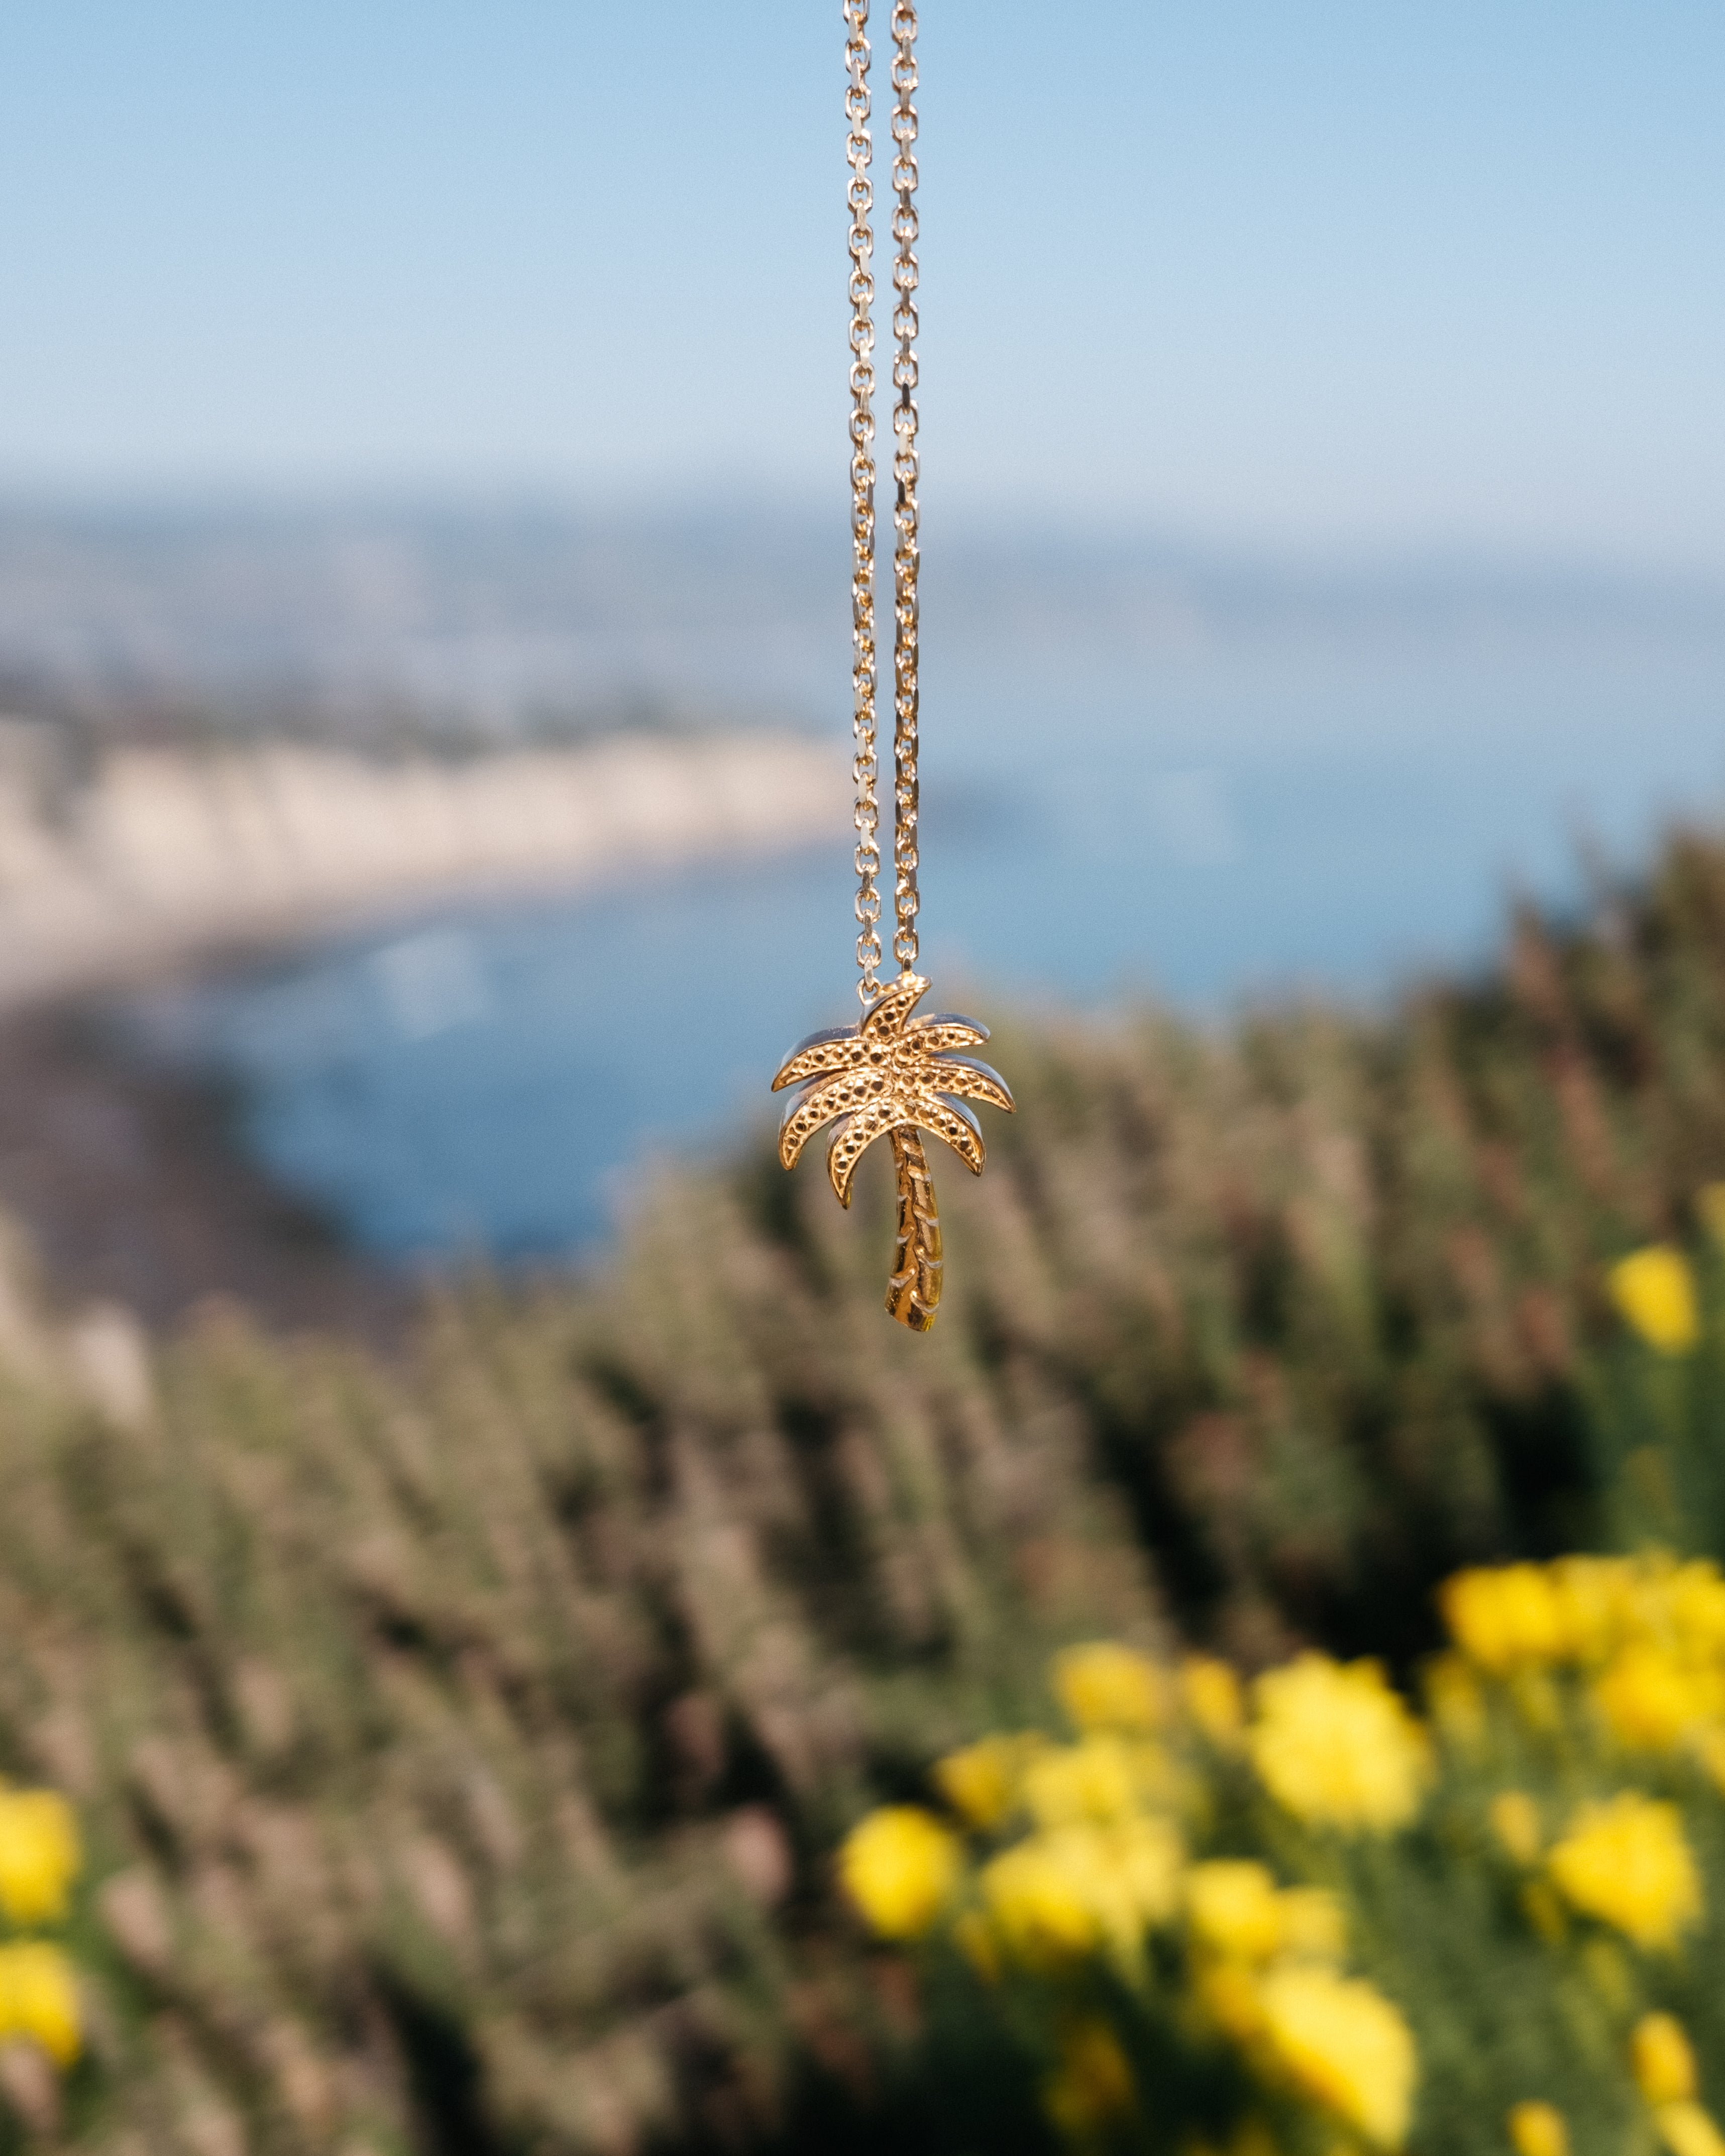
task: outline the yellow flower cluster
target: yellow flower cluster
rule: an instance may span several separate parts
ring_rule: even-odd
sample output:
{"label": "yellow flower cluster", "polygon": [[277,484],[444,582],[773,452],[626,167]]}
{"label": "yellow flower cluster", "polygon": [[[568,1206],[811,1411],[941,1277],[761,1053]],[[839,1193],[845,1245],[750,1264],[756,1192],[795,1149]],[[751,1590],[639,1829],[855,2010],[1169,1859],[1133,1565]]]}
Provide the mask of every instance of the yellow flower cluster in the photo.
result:
{"label": "yellow flower cluster", "polygon": [[973,1928],[968,1935],[973,1956],[988,1961],[990,1944],[1027,1969],[1043,1969],[1104,1950],[1125,1968],[1134,1964],[1147,1933],[1170,1918],[1178,1905],[1184,1849],[1179,1830],[1168,1820],[1147,1815],[1105,1826],[1086,1822],[1039,1830],[1001,1853],[983,1867],[979,1881],[986,1933]]}
{"label": "yellow flower cluster", "polygon": [[[992,1736],[948,1755],[934,1768],[933,1784],[967,1834],[991,1840],[971,1862],[964,1840],[932,1811],[897,1804],[868,1815],[841,1848],[839,1875],[850,1898],[880,1936],[907,1941],[942,1928],[991,1987],[1024,1979],[1081,1995],[1087,1969],[1105,1969],[1130,1991],[1145,1995],[1155,1983],[1149,1943],[1158,1936],[1189,1972],[1189,2010],[1273,2101],[1296,2106],[1385,2150],[1400,2146],[1410,2115],[1417,2067],[1413,2039],[1399,2010],[1368,1983],[1343,1973],[1348,1930],[1341,1902],[1320,1887],[1281,1885],[1267,1866],[1249,1858],[1190,1856],[1208,1807],[1201,1770],[1242,1759],[1267,1801],[1311,1827],[1388,1832],[1417,1812],[1430,1768],[1430,1743],[1375,1664],[1341,1665],[1314,1654],[1257,1681],[1250,1698],[1228,1665],[1197,1656],[1171,1670],[1113,1642],[1069,1649],[1053,1665],[1053,1688],[1077,1735],[1064,1744],[1036,1732]],[[1047,2114],[1068,2138],[1082,2143],[1134,2108],[1133,2075],[1116,2029],[1093,2012],[1070,2012],[1056,2034],[1057,2066],[1042,2085]]]}
{"label": "yellow flower cluster", "polygon": [[[63,1799],[49,1790],[16,1790],[0,1784],[0,1912],[15,1931],[62,1922],[68,1912],[71,1887],[82,1865],[75,1818]],[[82,2044],[76,1986],[72,1964],[60,1947],[48,1940],[17,1938],[0,1944],[0,2043],[21,2039],[35,2044],[62,2067],[75,2059]]]}
{"label": "yellow flower cluster", "polygon": [[[1567,1749],[1595,1758],[1602,1773],[1637,1753],[1686,1754],[1725,1789],[1725,1579],[1713,1563],[1651,1551],[1627,1559],[1579,1557],[1462,1572],[1447,1583],[1440,1599],[1455,1650],[1430,1673],[1435,1717],[1466,1749],[1484,1743],[1494,1686],[1513,1717]],[[1521,1789],[1499,1791],[1488,1810],[1497,1844],[1522,1868],[1537,1866],[1570,1909],[1610,1925],[1645,1951],[1671,1951],[1705,1915],[1702,1881],[1677,1805],[1626,1789],[1610,1793],[1609,1784],[1593,1800],[1572,1807],[1548,1851],[1537,1802]],[[1551,1931],[1556,1907],[1535,1887],[1529,1904]]]}
{"label": "yellow flower cluster", "polygon": [[1214,1859],[1194,1865],[1186,1881],[1187,1917],[1192,1939],[1199,1950],[1225,1961],[1260,1966],[1278,1958],[1340,1960],[1346,1948],[1346,1918],[1341,1905],[1327,1889],[1307,1887],[1278,1888],[1267,1866],[1252,1859]]}
{"label": "yellow flower cluster", "polygon": [[1440,1596],[1444,1619],[1459,1651],[1477,1669],[1496,1677],[1542,1666],[1597,1670],[1628,1650],[1653,1648],[1686,1665],[1717,1669],[1725,1663],[1725,1579],[1711,1560],[1680,1561],[1656,1551],[1632,1558],[1568,1557],[1545,1565],[1522,1563],[1463,1571],[1447,1581]]}
{"label": "yellow flower cluster", "polygon": [[1240,2046],[1268,2086],[1283,2086],[1381,2148],[1399,2148],[1409,2126],[1418,2065],[1413,2038],[1402,2015],[1372,1985],[1338,1973],[1346,1947],[1346,1915],[1331,1892],[1313,1887],[1279,1888],[1267,1867],[1253,1860],[1217,1859],[1194,1865],[1186,1881],[1187,1920],[1196,1999],[1212,2020]]}
{"label": "yellow flower cluster", "polygon": [[[1510,1681],[1524,1711],[1536,1709],[1549,1723],[1560,1707],[1547,1681],[1554,1675],[1574,1678],[1604,1732],[1623,1749],[1666,1753],[1686,1745],[1725,1783],[1725,1579],[1711,1560],[1681,1562],[1661,1553],[1630,1558],[1568,1558],[1543,1567],[1527,1563],[1462,1572],[1447,1584],[1441,1599],[1447,1625],[1465,1664],[1484,1676]],[[1432,1706],[1441,1723],[1459,1732],[1466,1722],[1464,1671],[1441,1666],[1434,1672]],[[1483,1732],[1482,1709],[1476,1702],[1476,1734]]]}
{"label": "yellow flower cluster", "polygon": [[[1427,1671],[1428,1727],[1376,1663],[1305,1652],[1245,1683],[1229,1665],[1202,1657],[1165,1666],[1114,1642],[1074,1647],[1055,1661],[1050,1681],[1073,1734],[997,1733],[947,1755],[932,1771],[938,1806],[893,1806],[865,1818],[843,1847],[839,1873],[852,1902],[883,1938],[947,1941],[980,1977],[977,2009],[1041,2033],[1043,2106],[1062,2137],[1081,2152],[1170,2141],[1192,2156],[1276,2156],[1291,2148],[1399,2152],[1415,2132],[1425,2031],[1417,1938],[1397,1929],[1395,1878],[1431,1880],[1434,1863],[1495,1866],[1490,1890],[1457,1899],[1495,1912],[1480,1943],[1482,1984],[1508,1912],[1556,1987],[1579,1980],[1616,2031],[1604,2071],[1642,2117],[1635,2145],[1676,2156],[1725,2156],[1687,2034],[1662,2005],[1696,1979],[1709,1900],[1702,1863],[1718,1866],[1725,1836],[1725,1579],[1714,1564],[1655,1553],[1475,1568],[1450,1580],[1440,1597],[1452,1644]],[[1571,2156],[1567,2082],[1480,2123],[1481,2142],[1524,2156]],[[1190,2052],[1193,2087],[1209,2090],[1202,2123],[1165,2118],[1133,2065]],[[1436,2088],[1454,2035],[1425,2053],[1435,2119],[1456,2099]]]}

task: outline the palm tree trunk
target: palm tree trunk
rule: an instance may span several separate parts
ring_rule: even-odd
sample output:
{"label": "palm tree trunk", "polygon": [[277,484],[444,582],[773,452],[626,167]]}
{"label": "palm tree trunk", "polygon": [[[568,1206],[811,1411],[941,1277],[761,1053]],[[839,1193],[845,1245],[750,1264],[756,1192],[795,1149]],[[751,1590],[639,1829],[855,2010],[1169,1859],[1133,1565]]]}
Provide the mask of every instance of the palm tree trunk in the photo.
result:
{"label": "palm tree trunk", "polygon": [[889,1286],[885,1306],[891,1317],[913,1331],[926,1332],[933,1326],[941,1295],[942,1271],[942,1237],[932,1181],[919,1132],[909,1127],[893,1129],[891,1135],[896,1181],[897,1221],[895,1270]]}

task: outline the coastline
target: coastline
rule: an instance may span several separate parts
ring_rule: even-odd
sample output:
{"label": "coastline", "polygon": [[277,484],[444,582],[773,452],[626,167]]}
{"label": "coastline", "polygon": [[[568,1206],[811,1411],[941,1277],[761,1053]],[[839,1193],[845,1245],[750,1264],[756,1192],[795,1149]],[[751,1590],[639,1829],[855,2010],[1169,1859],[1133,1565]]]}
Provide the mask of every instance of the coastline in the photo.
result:
{"label": "coastline", "polygon": [[69,1310],[121,1305],[152,1327],[172,1327],[211,1298],[235,1299],[270,1326],[360,1333],[381,1347],[398,1338],[422,1303],[425,1283],[366,1259],[248,1160],[232,1133],[236,1104],[218,1087],[128,1053],[111,1022],[111,995],[136,983],[249,958],[309,938],[462,900],[581,891],[624,873],[767,855],[839,837],[848,828],[848,769],[829,746],[764,732],[666,737],[620,735],[570,750],[507,751],[469,762],[372,761],[350,752],[277,743],[222,750],[131,749],[113,755],[85,784],[67,787],[39,754],[36,731],[0,722],[0,1213],[23,1230],[54,1301]]}
{"label": "coastline", "polygon": [[467,762],[370,760],[352,752],[278,743],[215,750],[128,749],[112,755],[88,783],[57,798],[28,767],[0,771],[0,1014],[105,988],[219,953],[291,942],[398,912],[460,899],[581,891],[623,870],[766,855],[841,835],[847,825],[848,784],[842,756],[828,745],[764,731],[671,737],[623,734],[572,749],[504,750]]}

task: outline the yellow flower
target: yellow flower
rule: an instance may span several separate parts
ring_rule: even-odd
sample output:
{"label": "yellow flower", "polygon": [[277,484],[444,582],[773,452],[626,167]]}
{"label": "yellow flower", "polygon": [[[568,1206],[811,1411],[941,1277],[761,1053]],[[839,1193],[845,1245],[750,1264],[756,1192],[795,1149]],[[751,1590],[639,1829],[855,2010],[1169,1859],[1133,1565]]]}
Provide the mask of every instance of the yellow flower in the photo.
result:
{"label": "yellow flower", "polygon": [[11,1790],[0,1786],[0,1907],[14,1926],[27,1927],[60,1921],[66,1913],[69,1887],[81,1865],[81,1853],[76,1820],[69,1804],[56,1793],[47,1790]]}
{"label": "yellow flower", "polygon": [[1494,1797],[1487,1811],[1491,1826],[1500,1844],[1513,1860],[1522,1866],[1532,1866],[1539,1856],[1543,1838],[1538,1805],[1526,1791],[1507,1789]]}
{"label": "yellow flower", "polygon": [[1146,1657],[1115,1642],[1099,1641],[1070,1648],[1055,1657],[1053,1666],[1054,1688],[1065,1710],[1076,1727],[1085,1731],[1109,1729],[1142,1732],[1157,1729],[1166,1717],[1166,1681],[1163,1671]]}
{"label": "yellow flower", "polygon": [[1693,1274],[1686,1256],[1671,1245],[1658,1244],[1645,1247],[1614,1264],[1608,1275],[1608,1287],[1620,1314],[1649,1345],[1665,1355],[1678,1355],[1692,1348],[1700,1333]]}
{"label": "yellow flower", "polygon": [[0,2041],[16,2035],[37,2043],[57,2065],[66,2066],[77,2057],[80,2046],[80,2025],[73,1966],[59,1948],[46,1942],[33,1941],[0,1945]]}
{"label": "yellow flower", "polygon": [[1696,2064],[1692,2047],[1681,2024],[1668,2013],[1651,2013],[1641,2018],[1630,2035],[1630,2061],[1636,2084],[1645,2101],[1655,2105],[1695,2097],[1697,2084]]}
{"label": "yellow flower", "polygon": [[1657,2106],[1654,2113],[1656,2125],[1671,2156],[1725,2156],[1725,2139],[1711,2116],[1697,2102],[1677,2101]]}
{"label": "yellow flower", "polygon": [[1673,1748],[1686,1732],[1714,1717],[1725,1702],[1717,1673],[1684,1668],[1655,1645],[1637,1642],[1622,1649],[1596,1681],[1593,1695],[1614,1735],[1626,1746],[1665,1750]]}
{"label": "yellow flower", "polygon": [[1276,1953],[1282,1942],[1283,1924],[1279,1897],[1273,1877],[1263,1865],[1246,1860],[1213,1860],[1194,1866],[1186,1881],[1189,1920],[1195,1942],[1214,1953],[1251,1963],[1266,1962]]}
{"label": "yellow flower", "polygon": [[962,1866],[962,1852],[956,1837],[930,1813],[914,1806],[890,1806],[870,1814],[849,1834],[838,1855],[840,1880],[850,1899],[876,1932],[888,1938],[907,1939],[921,1936],[930,1928],[953,1894]]}
{"label": "yellow flower", "polygon": [[1631,1613],[1636,1567],[1632,1560],[1585,1556],[1570,1556],[1553,1561],[1547,1573],[1557,1604],[1563,1659],[1584,1664],[1604,1661],[1619,1638]]}
{"label": "yellow flower", "polygon": [[1257,1967],[1276,1959],[1337,1961],[1346,1950],[1346,1919],[1341,1903],[1324,1888],[1278,1889],[1266,1867],[1251,1860],[1210,1860],[1194,1866],[1186,1876],[1186,1907],[1193,1943],[1207,1955]]}
{"label": "yellow flower", "polygon": [[1400,2013],[1369,1984],[1310,1966],[1273,1969],[1259,1985],[1263,2049],[1274,2072],[1381,2148],[1399,2149],[1408,2130],[1417,2074],[1417,2055],[1412,2036]]}
{"label": "yellow flower", "polygon": [[934,1780],[942,1796],[970,1825],[985,1831],[999,1825],[1017,1804],[1024,1765],[1045,1740],[1034,1734],[1024,1736],[990,1736],[944,1757],[933,1769]]}
{"label": "yellow flower", "polygon": [[1105,1947],[1127,1959],[1135,1954],[1147,1930],[1168,1919],[1178,1905],[1183,1852],[1178,1835],[1167,1821],[1148,1817],[1110,1829],[1087,1824],[1069,1825],[1029,1837],[990,1861],[981,1874],[982,1893],[995,1931],[1014,1958],[1032,1969],[1057,1966]]}
{"label": "yellow flower", "polygon": [[1625,1791],[1605,1803],[1585,1806],[1577,1814],[1565,1837],[1551,1851],[1547,1865],[1555,1883],[1574,1907],[1614,1925],[1643,1948],[1672,1948],[1681,1933],[1698,1920],[1703,1910],[1701,1882],[1676,1805]]}
{"label": "yellow flower", "polygon": [[1379,1665],[1364,1660],[1344,1666],[1311,1652],[1257,1679],[1254,1690],[1258,1717],[1249,1738],[1255,1767],[1271,1794],[1288,1810],[1309,1825],[1386,1831],[1408,1822],[1418,1810],[1430,1763],[1426,1733],[1385,1681]]}
{"label": "yellow flower", "polygon": [[1114,1734],[1088,1735],[1074,1746],[1049,1746],[1037,1752],[1022,1774],[1022,1799],[1039,1825],[1048,1828],[1086,1820],[1106,1825],[1136,1816],[1146,1804],[1171,1798],[1175,1786],[1165,1755],[1153,1744],[1126,1742]]}
{"label": "yellow flower", "polygon": [[1074,1869],[1069,1851],[1055,1847],[1053,1835],[1034,1836],[999,1855],[983,1868],[980,1882],[990,1917],[1005,1946],[1019,1961],[1031,1968],[1046,1968],[1084,1957],[1099,1944],[1103,1933],[1086,1868]]}
{"label": "yellow flower", "polygon": [[1679,1563],[1666,1552],[1654,1550],[1631,1559],[1572,1557],[1555,1561],[1548,1571],[1563,1609],[1570,1658],[1581,1662],[1603,1662],[1625,1644],[1657,1645],[1686,1666],[1725,1659],[1725,1579],[1712,1560],[1696,1559]]}
{"label": "yellow flower", "polygon": [[1189,1656],[1179,1667],[1180,1684],[1187,1709],[1202,1732],[1218,1746],[1229,1747],[1237,1739],[1245,1718],[1239,1675],[1229,1663],[1209,1656]]}
{"label": "yellow flower", "polygon": [[1524,1564],[1465,1570],[1447,1579],[1440,1593],[1440,1609],[1453,1639],[1469,1660],[1492,1674],[1503,1675],[1519,1664],[1553,1661],[1562,1656],[1565,1645],[1563,1610],[1551,1578],[1538,1566]]}
{"label": "yellow flower", "polygon": [[1060,2034],[1060,2066],[1043,2083],[1043,2103],[1051,2123],[1069,2139],[1081,2140],[1110,2121],[1131,2111],[1136,2099],[1132,2069],[1111,2028],[1101,2019],[1087,2018],[1070,2023]]}
{"label": "yellow flower", "polygon": [[1548,2102],[1534,2101],[1518,2103],[1510,2110],[1506,2122],[1510,2141],[1517,2156],[1569,2156],[1569,2140],[1566,2122],[1562,2113]]}

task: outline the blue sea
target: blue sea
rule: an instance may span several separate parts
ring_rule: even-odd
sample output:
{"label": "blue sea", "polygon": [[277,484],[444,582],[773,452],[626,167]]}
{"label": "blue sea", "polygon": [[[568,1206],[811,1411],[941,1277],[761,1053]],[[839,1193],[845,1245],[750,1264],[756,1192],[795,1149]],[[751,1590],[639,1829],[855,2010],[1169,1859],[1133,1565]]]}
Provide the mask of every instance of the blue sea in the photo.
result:
{"label": "blue sea", "polygon": [[[1381,998],[1422,971],[1483,963],[1517,894],[1574,905],[1600,869],[1631,870],[1674,816],[1708,822],[1725,814],[1725,619],[1712,604],[1590,603],[1586,590],[1485,605],[1311,609],[1153,638],[1058,620],[1045,632],[930,636],[924,685],[923,963],[943,1007],[1101,1009],[1147,996],[1215,1019],[1249,1001],[1319,993]],[[139,1038],[236,1087],[243,1145],[281,1182],[326,1211],[359,1246],[393,1263],[552,1259],[600,1244],[655,1160],[713,1153],[772,1114],[768,1079],[795,1036],[855,1016],[849,855],[844,849],[641,880],[562,902],[465,909],[325,944],[257,973],[136,998],[129,1019]],[[845,652],[834,641],[826,724],[844,732]]]}

